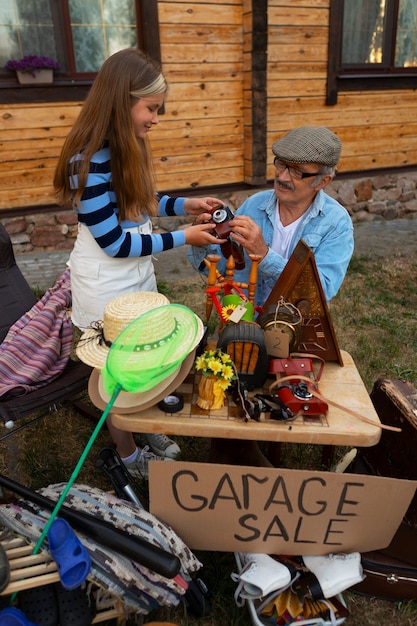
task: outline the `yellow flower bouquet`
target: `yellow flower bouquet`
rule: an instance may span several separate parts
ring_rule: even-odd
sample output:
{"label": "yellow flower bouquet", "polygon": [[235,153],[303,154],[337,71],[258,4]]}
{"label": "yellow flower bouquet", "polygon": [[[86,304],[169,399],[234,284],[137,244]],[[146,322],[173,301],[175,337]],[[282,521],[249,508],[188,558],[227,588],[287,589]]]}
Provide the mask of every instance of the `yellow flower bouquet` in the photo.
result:
{"label": "yellow flower bouquet", "polygon": [[199,385],[199,391],[197,400],[197,404],[200,408],[207,409],[217,409],[222,407],[225,402],[225,392],[236,377],[234,364],[229,355],[218,349],[214,350],[208,350],[196,358],[195,365],[195,369],[202,374]]}

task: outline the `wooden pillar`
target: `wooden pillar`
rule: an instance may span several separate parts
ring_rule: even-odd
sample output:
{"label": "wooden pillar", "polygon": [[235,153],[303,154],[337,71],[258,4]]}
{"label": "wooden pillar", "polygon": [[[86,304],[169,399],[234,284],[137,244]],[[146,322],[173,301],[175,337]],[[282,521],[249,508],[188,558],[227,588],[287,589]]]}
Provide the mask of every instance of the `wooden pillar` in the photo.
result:
{"label": "wooden pillar", "polygon": [[267,147],[266,143],[267,131],[267,31],[268,25],[267,16],[268,0],[243,0],[243,36],[244,40],[243,63],[244,87],[244,178],[246,183],[254,185],[264,185],[267,181]]}

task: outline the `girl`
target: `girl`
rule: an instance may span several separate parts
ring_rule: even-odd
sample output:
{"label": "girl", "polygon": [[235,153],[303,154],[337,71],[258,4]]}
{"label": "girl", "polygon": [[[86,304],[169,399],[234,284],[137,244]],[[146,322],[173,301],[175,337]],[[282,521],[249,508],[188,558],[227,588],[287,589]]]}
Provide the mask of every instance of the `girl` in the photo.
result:
{"label": "girl", "polygon": [[[158,113],[164,102],[167,92],[167,83],[157,64],[144,53],[136,49],[125,49],[114,54],[107,59],[98,73],[79,115],[63,146],[54,177],[54,186],[58,204],[74,208],[78,217],[78,235],[68,263],[71,269],[72,321],[81,330],[87,329],[93,322],[103,319],[104,305],[113,298],[128,292],[157,291],[152,255],[185,244],[200,246],[220,242],[211,232],[215,225],[211,223],[192,225],[186,229],[164,234],[152,234],[152,216],[199,215],[222,203],[214,198],[175,198],[157,195],[148,133],[158,122]],[[180,452],[177,444],[164,435],[146,435],[146,446],[139,451],[132,434],[114,428],[109,417],[107,424],[117,450],[130,471],[136,474],[146,475],[147,461],[156,457],[149,450],[149,446],[160,457],[174,457]]]}

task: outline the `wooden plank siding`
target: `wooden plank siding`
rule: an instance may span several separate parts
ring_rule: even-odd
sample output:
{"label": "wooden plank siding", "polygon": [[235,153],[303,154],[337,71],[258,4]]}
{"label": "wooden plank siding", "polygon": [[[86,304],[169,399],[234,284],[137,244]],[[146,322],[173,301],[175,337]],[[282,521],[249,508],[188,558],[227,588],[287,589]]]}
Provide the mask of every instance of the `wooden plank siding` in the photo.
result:
{"label": "wooden plank siding", "polygon": [[[346,173],[417,165],[417,100],[414,90],[339,92],[336,106],[326,106],[326,91],[328,54],[329,0],[158,0],[158,13],[162,65],[170,86],[164,114],[160,116],[160,124],[150,132],[159,190],[193,190],[242,184],[263,185],[273,177],[271,144],[291,128],[303,125],[326,125],[340,136],[343,146],[339,171]],[[63,143],[82,106],[82,102],[65,102],[34,104],[0,104],[0,209],[23,208],[53,204],[52,180],[57,158]]]}
{"label": "wooden plank siding", "polygon": [[243,113],[242,4],[240,0],[221,2],[158,2],[162,65],[170,87],[164,114],[157,129],[151,134],[159,189],[197,188],[219,184],[227,185],[243,180]]}
{"label": "wooden plank siding", "polygon": [[53,105],[0,105],[0,208],[26,207],[53,203],[52,179],[57,159],[66,136],[80,111],[81,103],[77,104],[58,103]]}
{"label": "wooden plank siding", "polygon": [[303,125],[323,125],[329,127],[341,138],[343,145],[341,161],[338,168],[340,172],[353,172],[384,169],[417,165],[417,127],[415,123],[417,112],[417,102],[415,90],[346,92],[339,92],[337,106],[326,106],[327,57],[329,12],[329,0],[269,0],[268,11],[268,116],[267,132],[269,157],[268,177],[273,177],[272,155],[270,147],[277,138],[292,128]]}
{"label": "wooden plank siding", "polygon": [[[164,113],[160,118],[160,125],[150,133],[159,189],[197,189],[201,187],[234,184],[244,179],[243,140],[243,61],[242,0],[174,2],[161,0],[158,4],[162,65],[170,87]],[[66,135],[77,116],[82,103],[58,103],[38,105],[0,105],[0,207],[5,209],[53,203],[52,180],[57,158]]]}

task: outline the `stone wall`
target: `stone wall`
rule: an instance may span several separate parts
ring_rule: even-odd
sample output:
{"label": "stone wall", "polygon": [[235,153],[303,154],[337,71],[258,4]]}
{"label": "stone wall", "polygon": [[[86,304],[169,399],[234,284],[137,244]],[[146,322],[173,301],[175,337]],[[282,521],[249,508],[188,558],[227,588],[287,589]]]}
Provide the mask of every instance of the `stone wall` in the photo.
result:
{"label": "stone wall", "polygon": [[[407,218],[417,218],[417,171],[400,174],[391,174],[349,179],[336,179],[325,189],[329,194],[340,202],[349,212],[354,223]],[[72,249],[77,230],[77,221],[75,213],[71,211],[64,212],[26,215],[21,217],[5,218],[2,221],[10,235],[14,245],[15,253],[54,251],[55,250]],[[190,222],[190,218],[155,218],[154,223],[155,232],[168,231],[178,228],[185,228]],[[246,198],[260,189],[220,194],[217,197],[234,209],[238,208]]]}
{"label": "stone wall", "polygon": [[15,254],[19,254],[31,252],[47,252],[66,249],[72,250],[77,233],[77,215],[72,211],[64,211],[66,212],[49,213],[26,215],[21,217],[7,218],[2,219],[2,223],[10,235]]}

